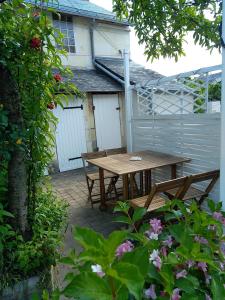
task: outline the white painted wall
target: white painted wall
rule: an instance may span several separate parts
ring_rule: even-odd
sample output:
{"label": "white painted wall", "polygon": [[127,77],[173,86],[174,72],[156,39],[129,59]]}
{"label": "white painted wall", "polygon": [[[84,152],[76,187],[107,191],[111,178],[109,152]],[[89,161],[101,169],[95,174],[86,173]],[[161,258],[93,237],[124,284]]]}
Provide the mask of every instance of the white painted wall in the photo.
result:
{"label": "white painted wall", "polygon": [[121,58],[123,50],[125,49],[129,50],[130,48],[130,33],[129,29],[125,26],[119,26],[100,23],[98,23],[94,28],[94,41],[95,55],[98,56],[110,57]]}
{"label": "white painted wall", "polygon": [[68,57],[62,57],[62,61],[64,65],[72,67],[85,68],[91,69],[94,68],[92,63],[91,48],[91,44],[90,29],[93,25],[95,56],[114,57],[121,57],[121,52],[118,50],[129,49],[130,45],[130,32],[128,27],[124,26],[107,23],[103,23],[99,21],[97,21],[93,24],[91,19],[85,18],[83,17],[73,16],[73,24],[74,28],[75,38],[76,53],[68,53]]}

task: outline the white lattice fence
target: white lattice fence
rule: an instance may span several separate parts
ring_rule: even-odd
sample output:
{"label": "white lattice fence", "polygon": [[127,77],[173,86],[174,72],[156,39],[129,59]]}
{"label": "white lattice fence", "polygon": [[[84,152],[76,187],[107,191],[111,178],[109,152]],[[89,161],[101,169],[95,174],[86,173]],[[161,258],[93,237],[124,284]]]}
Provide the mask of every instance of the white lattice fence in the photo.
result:
{"label": "white lattice fence", "polygon": [[[187,157],[191,158],[191,162],[183,164],[183,167],[179,167],[178,170],[179,175],[193,174],[219,168],[220,148],[220,116],[219,112],[214,114],[204,114],[170,115],[147,116],[141,118],[137,116],[133,118],[132,122],[133,134],[133,151],[152,149],[158,151]],[[164,168],[153,173],[155,181],[161,181],[169,177],[169,172]],[[218,200],[218,183],[213,191],[212,196],[215,200]]]}
{"label": "white lattice fence", "polygon": [[211,67],[193,71],[179,74],[174,76],[166,77],[151,81],[146,82],[136,86],[135,88],[137,92],[137,103],[139,115],[154,115],[187,114],[210,112],[209,104],[213,99],[209,99],[209,88],[221,81],[221,65]]}

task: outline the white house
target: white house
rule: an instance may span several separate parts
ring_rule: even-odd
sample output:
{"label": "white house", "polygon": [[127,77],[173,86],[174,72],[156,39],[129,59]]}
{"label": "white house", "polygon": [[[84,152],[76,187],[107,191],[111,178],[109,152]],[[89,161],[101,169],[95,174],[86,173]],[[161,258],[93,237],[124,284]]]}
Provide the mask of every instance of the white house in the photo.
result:
{"label": "white house", "polygon": [[[60,0],[56,2],[49,1],[48,5],[56,9],[61,15],[60,19],[54,14],[51,16],[53,24],[56,27],[64,34],[64,47],[68,53],[68,58],[62,58],[63,64],[70,67],[74,74],[73,80],[75,84],[81,91],[85,93],[85,100],[77,99],[73,96],[69,101],[64,108],[58,107],[54,110],[54,114],[58,117],[59,121],[56,133],[56,160],[54,164],[56,170],[65,171],[82,167],[81,154],[83,152],[114,148],[126,146],[124,92],[123,50],[130,50],[130,28],[127,21],[119,21],[112,12],[106,10],[86,0]],[[130,79],[132,84],[145,80],[158,79],[160,75],[130,61]],[[34,3],[34,0],[28,0],[28,2]]]}

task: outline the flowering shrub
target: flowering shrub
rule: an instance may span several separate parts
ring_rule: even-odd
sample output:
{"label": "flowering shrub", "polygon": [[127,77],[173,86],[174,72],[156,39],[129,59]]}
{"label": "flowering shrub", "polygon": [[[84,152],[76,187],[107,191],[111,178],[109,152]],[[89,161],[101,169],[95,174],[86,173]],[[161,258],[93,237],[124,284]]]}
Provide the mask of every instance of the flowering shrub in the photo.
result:
{"label": "flowering shrub", "polygon": [[125,214],[119,217],[119,221],[129,224],[129,229],[113,232],[106,240],[102,235],[87,228],[76,227],[74,231],[74,238],[84,249],[79,255],[72,252],[69,256],[62,259],[62,263],[70,264],[74,271],[66,275],[67,284],[63,291],[56,291],[55,299],[59,299],[61,294],[74,299],[92,300],[97,299],[105,300],[118,299],[159,299],[163,300],[196,299],[208,300],[213,299],[225,299],[225,275],[224,271],[225,263],[225,239],[223,232],[224,212],[221,212],[221,205],[209,201],[210,212],[201,211],[194,201],[188,207],[180,201],[174,200],[164,208],[160,210],[161,219],[155,217],[141,226],[139,232],[135,226],[145,213],[145,209],[137,209],[131,217],[129,213],[129,206],[125,203],[120,203],[116,210]]}

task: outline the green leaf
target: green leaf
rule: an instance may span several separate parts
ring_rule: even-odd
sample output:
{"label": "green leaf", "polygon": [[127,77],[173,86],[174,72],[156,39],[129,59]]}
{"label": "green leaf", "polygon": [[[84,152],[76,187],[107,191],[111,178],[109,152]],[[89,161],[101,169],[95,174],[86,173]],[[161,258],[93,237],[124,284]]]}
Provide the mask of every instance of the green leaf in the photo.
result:
{"label": "green leaf", "polygon": [[105,250],[107,254],[110,259],[110,261],[113,261],[115,257],[115,252],[117,248],[127,237],[127,232],[125,231],[114,231],[114,232],[110,234],[107,241],[106,240],[105,248],[106,246]]}
{"label": "green leaf", "polygon": [[149,258],[148,249],[145,247],[140,247],[130,252],[125,253],[120,261],[123,262],[131,263],[137,267],[144,278],[147,274],[149,265]]}
{"label": "green leaf", "polygon": [[147,208],[136,208],[134,211],[132,218],[132,220],[134,223],[142,219],[144,215],[145,215],[147,210],[145,209]]}
{"label": "green leaf", "polygon": [[187,293],[192,294],[195,292],[195,288],[192,282],[185,278],[181,278],[177,280],[176,279],[175,286],[176,286]]}
{"label": "green leaf", "polygon": [[71,283],[68,284],[63,291],[63,293],[66,297],[77,298],[81,300],[112,300],[112,296],[110,288],[107,282],[93,273],[83,273],[76,276],[75,276]]}
{"label": "green leaf", "polygon": [[161,283],[162,281],[162,277],[161,277],[159,272],[157,271],[156,267],[152,264],[150,264],[148,270],[148,276],[150,279],[154,279],[158,282]]}
{"label": "green leaf", "polygon": [[141,299],[143,287],[144,285],[144,278],[139,271],[137,267],[130,263],[129,263],[120,262],[114,265],[113,265],[112,269],[109,270],[109,275],[114,278],[118,280],[127,287],[129,291],[137,300]]}
{"label": "green leaf", "polygon": [[223,284],[225,283],[223,282],[222,282],[219,276],[217,275],[216,275],[212,278],[211,285],[211,289],[213,296],[213,300],[224,299],[225,299],[225,289]]}
{"label": "green leaf", "polygon": [[103,235],[100,234],[89,228],[84,228],[76,226],[74,230],[74,239],[77,241],[86,249],[94,248],[98,250],[101,248],[103,248],[104,243],[105,245],[105,240],[103,236]]}
{"label": "green leaf", "polygon": [[132,223],[132,222],[129,217],[128,217],[125,215],[119,215],[121,216],[117,216],[114,218],[114,222],[123,223],[131,225]]}

